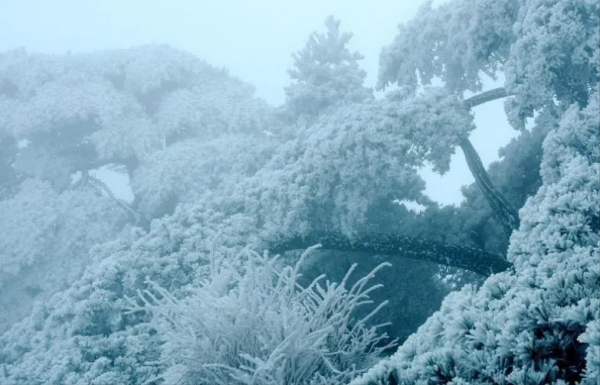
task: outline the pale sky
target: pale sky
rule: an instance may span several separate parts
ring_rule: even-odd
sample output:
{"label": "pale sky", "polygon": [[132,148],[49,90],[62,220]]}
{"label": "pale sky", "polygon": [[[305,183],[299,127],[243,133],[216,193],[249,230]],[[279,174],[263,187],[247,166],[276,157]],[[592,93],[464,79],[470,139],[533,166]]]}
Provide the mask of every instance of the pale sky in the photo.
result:
{"label": "pale sky", "polygon": [[[341,30],[354,33],[349,47],[365,55],[362,66],[368,73],[366,86],[373,86],[377,77],[379,52],[383,46],[391,43],[397,31],[397,24],[410,20],[423,0],[254,0],[250,1],[218,0],[208,1],[190,0],[0,0],[0,52],[21,46],[32,52],[64,53],[69,50],[76,52],[130,47],[143,44],[162,43],[190,52],[216,66],[228,68],[231,74],[255,86],[257,96],[274,105],[284,103],[283,88],[290,82],[286,70],[292,66],[291,54],[303,47],[310,33],[316,30],[325,32],[324,21],[330,13],[342,21]],[[497,158],[497,150],[517,134],[506,123],[501,101],[496,101],[475,109],[477,128],[470,137],[485,166]],[[445,205],[461,201],[460,186],[474,182],[459,149],[453,159],[451,172],[442,178],[427,170],[423,172],[429,196]],[[110,183],[116,195],[125,197],[127,192],[122,183]]]}

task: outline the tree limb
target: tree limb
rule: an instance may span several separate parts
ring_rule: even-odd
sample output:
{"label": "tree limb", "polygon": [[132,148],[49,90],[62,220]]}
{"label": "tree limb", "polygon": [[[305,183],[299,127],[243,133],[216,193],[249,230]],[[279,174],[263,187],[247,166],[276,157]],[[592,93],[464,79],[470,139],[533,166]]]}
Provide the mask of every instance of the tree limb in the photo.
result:
{"label": "tree limb", "polygon": [[504,271],[513,265],[502,257],[479,249],[443,243],[431,240],[390,234],[367,233],[349,237],[337,232],[320,232],[309,234],[305,236],[297,236],[281,239],[272,243],[267,247],[271,253],[279,253],[291,250],[302,249],[320,243],[323,249],[356,252],[363,252],[402,257],[411,259],[427,261],[468,270],[484,276]]}
{"label": "tree limb", "polygon": [[[494,215],[501,225],[507,237],[510,237],[513,231],[519,227],[519,221],[518,212],[494,186],[490,179],[486,170],[477,152],[468,138],[461,138],[460,145],[466,159],[469,168],[478,186],[481,190],[485,198],[492,209]],[[503,87],[499,87],[474,96],[465,100],[464,103],[469,109],[487,102],[508,96],[508,94]]]}
{"label": "tree limb", "polygon": [[511,95],[503,87],[499,87],[494,89],[480,93],[469,98],[464,101],[465,104],[469,109],[488,102],[506,97]]}
{"label": "tree limb", "polygon": [[477,152],[470,141],[466,138],[461,138],[460,145],[466,159],[469,168],[484,196],[488,203],[491,207],[495,217],[500,222],[507,237],[511,235],[514,230],[518,229],[519,225],[519,221],[518,212],[494,186],[487,173]]}

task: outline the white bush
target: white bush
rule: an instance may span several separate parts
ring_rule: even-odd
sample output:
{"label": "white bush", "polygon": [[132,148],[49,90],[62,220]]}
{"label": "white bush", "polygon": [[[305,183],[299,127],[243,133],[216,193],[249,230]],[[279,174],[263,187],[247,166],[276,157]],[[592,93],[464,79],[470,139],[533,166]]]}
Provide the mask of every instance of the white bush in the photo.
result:
{"label": "white bush", "polygon": [[191,289],[191,295],[183,299],[177,299],[166,289],[148,279],[151,289],[138,293],[144,305],[140,306],[131,299],[132,311],[149,310],[153,313],[153,325],[164,338],[162,359],[167,368],[163,378],[166,383],[223,384],[344,384],[363,372],[377,360],[383,350],[395,344],[395,340],[386,345],[387,334],[380,335],[377,329],[383,325],[368,327],[365,322],[387,303],[379,304],[368,316],[357,320],[353,319],[354,310],[370,303],[369,294],[383,285],[368,285],[378,270],[390,264],[383,263],[347,290],[345,284],[356,266],[351,267],[340,284],[325,281],[324,275],[317,278],[307,288],[298,285],[299,269],[312,247],[305,252],[295,266],[282,267],[278,259],[247,250],[235,256],[225,256],[212,252],[206,278],[199,287]]}

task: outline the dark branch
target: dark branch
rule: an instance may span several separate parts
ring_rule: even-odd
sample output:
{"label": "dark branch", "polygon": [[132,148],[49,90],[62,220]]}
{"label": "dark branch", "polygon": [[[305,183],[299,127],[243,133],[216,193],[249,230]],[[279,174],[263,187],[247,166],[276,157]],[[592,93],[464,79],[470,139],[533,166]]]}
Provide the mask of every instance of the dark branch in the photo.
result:
{"label": "dark branch", "polygon": [[[510,237],[513,231],[519,227],[519,221],[518,212],[494,186],[489,177],[485,169],[477,152],[468,138],[462,138],[460,144],[466,159],[469,168],[484,196],[488,203],[491,207],[495,217],[502,226],[507,237]],[[469,98],[464,101],[465,105],[469,108],[477,106],[490,101],[506,97],[508,94],[502,86],[482,93]]]}
{"label": "dark branch", "polygon": [[484,276],[508,270],[512,265],[502,257],[478,249],[443,243],[425,239],[389,234],[366,233],[350,238],[340,233],[328,232],[326,233],[313,233],[303,237],[299,236],[285,238],[270,244],[268,248],[271,253],[279,253],[290,250],[303,249],[320,243],[324,249],[354,252],[363,252],[402,257],[411,259],[427,261],[468,270]]}
{"label": "dark branch", "polygon": [[486,171],[478,154],[471,143],[467,138],[462,138],[460,144],[461,148],[465,156],[469,168],[484,196],[490,206],[495,216],[502,226],[507,237],[510,237],[513,231],[519,227],[519,221],[518,212],[494,186],[491,181]]}

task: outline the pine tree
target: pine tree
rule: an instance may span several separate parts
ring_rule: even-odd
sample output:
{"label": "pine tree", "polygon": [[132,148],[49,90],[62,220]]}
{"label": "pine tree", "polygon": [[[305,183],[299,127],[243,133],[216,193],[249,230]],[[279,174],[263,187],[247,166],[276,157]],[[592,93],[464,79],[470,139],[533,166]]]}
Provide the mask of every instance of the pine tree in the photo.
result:
{"label": "pine tree", "polygon": [[304,48],[293,55],[294,61],[294,68],[288,71],[293,83],[285,88],[286,98],[286,108],[293,117],[315,118],[338,105],[350,102],[360,102],[372,98],[372,91],[368,88],[364,87],[363,83],[367,73],[359,67],[359,61],[364,58],[359,52],[351,52],[347,46],[352,37],[351,33],[340,31],[340,21],[329,15],[325,22],[327,33],[314,33],[310,35]]}

